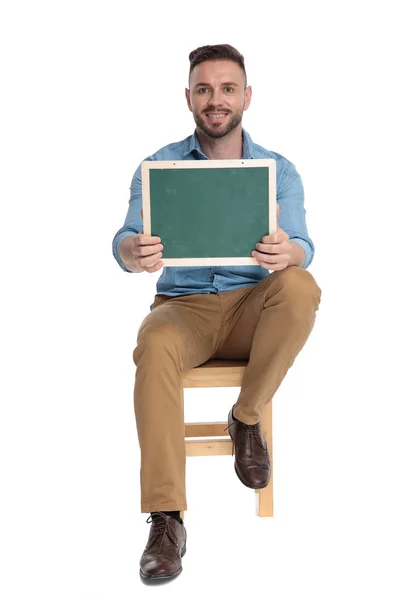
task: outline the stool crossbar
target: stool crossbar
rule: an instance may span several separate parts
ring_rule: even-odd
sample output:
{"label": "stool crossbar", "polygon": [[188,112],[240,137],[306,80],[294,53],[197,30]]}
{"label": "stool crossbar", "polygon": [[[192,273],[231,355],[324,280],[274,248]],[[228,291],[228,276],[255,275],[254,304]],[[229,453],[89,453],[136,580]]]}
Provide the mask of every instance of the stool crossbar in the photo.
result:
{"label": "stool crossbar", "polygon": [[[232,455],[233,445],[227,430],[228,422],[207,422],[205,423],[185,423],[185,444],[187,457],[203,456]],[[183,374],[183,388],[240,387],[248,361],[220,360],[211,360]],[[272,402],[269,402],[264,409],[261,422],[262,433],[267,443],[271,458],[271,477],[267,487],[256,491],[256,514],[261,517],[273,517],[273,493],[272,440]],[[181,518],[185,515],[181,510]]]}

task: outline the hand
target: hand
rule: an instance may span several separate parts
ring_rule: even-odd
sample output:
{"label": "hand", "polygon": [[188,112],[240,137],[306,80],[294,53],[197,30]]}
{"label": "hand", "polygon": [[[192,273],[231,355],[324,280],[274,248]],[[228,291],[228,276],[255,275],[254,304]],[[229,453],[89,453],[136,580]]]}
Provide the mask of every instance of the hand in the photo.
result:
{"label": "hand", "polygon": [[163,246],[159,237],[147,235],[140,233],[138,235],[125,238],[119,245],[119,251],[122,262],[129,271],[136,272],[140,272],[145,271],[149,273],[157,271],[163,267],[163,262],[161,262]]}
{"label": "hand", "polygon": [[[288,265],[291,256],[292,248],[290,243],[288,234],[281,229],[278,226],[277,231],[267,236],[263,236],[260,242],[256,244],[256,250],[252,252],[252,256],[256,259],[259,265],[266,269],[276,271],[285,269]],[[280,209],[277,203],[277,224]]]}

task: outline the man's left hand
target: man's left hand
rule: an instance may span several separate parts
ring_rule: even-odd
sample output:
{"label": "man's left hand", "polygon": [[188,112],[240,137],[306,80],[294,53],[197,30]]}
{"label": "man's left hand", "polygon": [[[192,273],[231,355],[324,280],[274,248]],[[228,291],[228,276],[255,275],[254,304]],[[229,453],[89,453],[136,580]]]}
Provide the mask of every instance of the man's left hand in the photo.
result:
{"label": "man's left hand", "polygon": [[[291,257],[292,247],[287,233],[280,228],[278,223],[278,225],[277,231],[267,236],[263,236],[260,242],[256,244],[256,250],[252,252],[252,256],[256,259],[260,266],[266,269],[276,271],[282,270],[287,267]],[[279,205],[277,205],[277,222],[278,222],[279,210]]]}

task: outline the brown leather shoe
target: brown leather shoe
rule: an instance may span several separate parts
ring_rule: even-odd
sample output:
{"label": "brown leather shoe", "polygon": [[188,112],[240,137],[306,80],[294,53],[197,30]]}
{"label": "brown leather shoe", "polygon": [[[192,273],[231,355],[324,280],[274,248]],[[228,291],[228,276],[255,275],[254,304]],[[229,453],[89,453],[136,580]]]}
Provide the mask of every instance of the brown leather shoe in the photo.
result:
{"label": "brown leather shoe", "polygon": [[182,572],[181,557],[186,553],[186,531],[184,525],[179,523],[176,519],[161,512],[156,512],[149,516],[146,522],[152,523],[148,541],[140,561],[140,576],[146,580],[165,580],[174,578]]}
{"label": "brown leather shoe", "polygon": [[270,479],[271,472],[270,463],[270,457],[266,442],[262,434],[260,423],[253,425],[247,425],[239,421],[233,419],[233,406],[228,415],[228,430],[233,443],[235,454],[235,470],[238,477],[243,484],[248,487],[254,489],[261,489],[266,487]]}

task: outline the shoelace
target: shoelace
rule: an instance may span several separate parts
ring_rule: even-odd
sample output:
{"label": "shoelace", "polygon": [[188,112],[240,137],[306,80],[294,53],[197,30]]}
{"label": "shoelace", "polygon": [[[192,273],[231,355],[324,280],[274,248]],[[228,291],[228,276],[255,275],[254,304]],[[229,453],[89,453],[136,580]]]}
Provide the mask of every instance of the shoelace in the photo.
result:
{"label": "shoelace", "polygon": [[162,538],[160,542],[159,552],[160,552],[166,536],[169,538],[174,545],[177,545],[177,541],[176,537],[171,528],[169,524],[165,514],[161,512],[155,512],[146,519],[146,523],[154,523],[152,534],[155,542],[159,535],[162,535]]}
{"label": "shoelace", "polygon": [[[258,424],[254,425],[248,425],[241,422],[240,423],[241,425],[246,428],[246,429],[250,436],[250,438],[255,439],[260,448],[264,449],[262,443],[259,438],[258,431]],[[227,431],[231,426],[236,424],[238,422],[234,420],[231,424],[226,427],[224,431]],[[252,444],[250,444],[250,456],[252,456]],[[232,446],[232,455],[233,457],[234,450],[233,443]]]}

